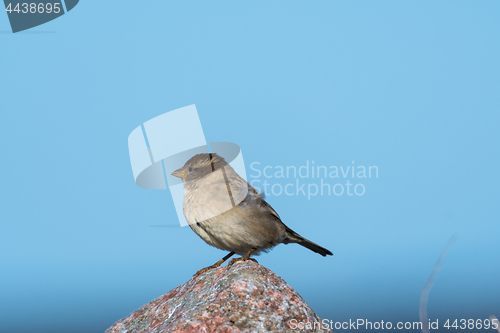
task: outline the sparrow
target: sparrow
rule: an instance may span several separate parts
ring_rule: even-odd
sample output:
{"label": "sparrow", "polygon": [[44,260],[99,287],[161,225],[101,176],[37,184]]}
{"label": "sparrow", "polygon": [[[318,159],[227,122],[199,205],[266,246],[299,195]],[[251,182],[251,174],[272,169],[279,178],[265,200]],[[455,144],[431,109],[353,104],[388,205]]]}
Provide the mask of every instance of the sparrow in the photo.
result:
{"label": "sparrow", "polygon": [[218,267],[235,254],[240,254],[240,258],[231,260],[229,266],[238,261],[253,260],[249,257],[267,251],[279,244],[297,243],[323,256],[332,255],[330,251],[303,237],[298,234],[284,224],[278,214],[264,199],[264,195],[257,192],[254,187],[234,171],[224,158],[215,153],[202,153],[194,156],[187,161],[184,166],[174,171],[171,175],[181,178],[184,184],[183,212],[187,222],[193,231],[208,244],[212,246],[230,253],[216,263],[197,272],[196,276],[210,269]]}

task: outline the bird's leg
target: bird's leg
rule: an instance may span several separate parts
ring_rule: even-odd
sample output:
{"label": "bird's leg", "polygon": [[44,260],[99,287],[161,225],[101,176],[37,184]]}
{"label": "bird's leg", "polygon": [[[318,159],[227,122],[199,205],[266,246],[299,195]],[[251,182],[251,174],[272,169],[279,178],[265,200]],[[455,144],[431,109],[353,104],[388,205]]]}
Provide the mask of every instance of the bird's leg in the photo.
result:
{"label": "bird's leg", "polygon": [[196,277],[205,272],[211,269],[216,268],[218,267],[228,259],[235,254],[235,252],[231,252],[228,254],[213,265],[206,267],[196,272],[194,275]]}
{"label": "bird's leg", "polygon": [[239,261],[244,261],[251,260],[257,263],[258,262],[254,259],[249,257],[257,250],[256,248],[252,248],[251,250],[246,253],[246,254],[239,258],[232,259],[228,264],[228,266],[232,266],[235,263]]}

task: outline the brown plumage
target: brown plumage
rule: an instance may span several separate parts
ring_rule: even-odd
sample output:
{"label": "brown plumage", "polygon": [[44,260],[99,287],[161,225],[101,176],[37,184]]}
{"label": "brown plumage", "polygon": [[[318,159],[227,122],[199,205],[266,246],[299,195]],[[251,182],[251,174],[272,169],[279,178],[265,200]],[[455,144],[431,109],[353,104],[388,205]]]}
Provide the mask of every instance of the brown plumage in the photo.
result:
{"label": "brown plumage", "polygon": [[203,270],[218,266],[235,253],[242,255],[238,260],[247,260],[252,255],[257,255],[261,252],[266,251],[279,244],[297,243],[323,256],[332,255],[330,251],[304,238],[286,226],[276,212],[252,186],[236,173],[232,167],[220,156],[214,153],[196,154],[182,167],[171,174],[184,180],[184,196],[183,209],[185,217],[192,230],[197,234],[208,244],[222,250],[230,251],[230,254],[222,259],[217,263]]}

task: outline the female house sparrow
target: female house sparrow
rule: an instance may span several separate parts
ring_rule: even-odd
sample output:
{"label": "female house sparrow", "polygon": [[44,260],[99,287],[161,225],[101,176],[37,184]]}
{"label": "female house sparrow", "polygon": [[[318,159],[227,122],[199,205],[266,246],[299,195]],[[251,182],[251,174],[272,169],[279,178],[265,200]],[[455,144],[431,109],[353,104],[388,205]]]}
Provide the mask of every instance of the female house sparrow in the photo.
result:
{"label": "female house sparrow", "polygon": [[323,256],[332,255],[330,251],[304,238],[286,226],[281,220],[278,214],[248,182],[237,174],[231,166],[220,156],[215,153],[204,153],[196,155],[187,161],[184,166],[172,173],[172,175],[181,178],[184,183],[183,213],[192,230],[208,244],[222,250],[230,251],[230,253],[213,265],[199,271],[196,276],[209,269],[217,267],[236,253],[243,256],[233,260],[229,264],[239,260],[248,260],[251,255],[256,255],[263,251],[267,251],[278,244],[297,243]]}

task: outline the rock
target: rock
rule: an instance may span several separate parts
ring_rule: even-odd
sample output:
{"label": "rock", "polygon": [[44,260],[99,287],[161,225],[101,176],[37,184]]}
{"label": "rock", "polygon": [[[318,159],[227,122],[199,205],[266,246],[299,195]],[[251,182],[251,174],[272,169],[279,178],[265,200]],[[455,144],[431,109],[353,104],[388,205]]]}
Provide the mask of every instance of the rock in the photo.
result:
{"label": "rock", "polygon": [[197,277],[193,277],[187,282],[145,305],[125,318],[121,319],[105,332],[108,333],[159,333],[174,332],[178,333],[201,332],[332,332],[321,327],[321,320],[296,291],[291,288],[285,281],[271,271],[255,262],[251,261],[236,262],[232,267],[222,267],[210,270]]}

